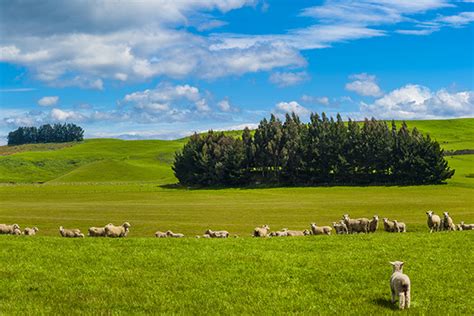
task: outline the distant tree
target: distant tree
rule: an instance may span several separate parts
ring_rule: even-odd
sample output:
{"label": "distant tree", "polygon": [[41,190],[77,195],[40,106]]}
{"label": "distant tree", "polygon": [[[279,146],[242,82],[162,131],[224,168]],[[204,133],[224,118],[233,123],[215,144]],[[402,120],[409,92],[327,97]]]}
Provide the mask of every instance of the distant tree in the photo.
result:
{"label": "distant tree", "polygon": [[67,124],[55,124],[52,127],[50,124],[46,124],[38,128],[34,127],[20,127],[16,130],[9,133],[8,136],[8,145],[16,145],[36,143],[61,142],[82,141],[83,139],[84,130],[80,127],[74,124],[69,123]]}

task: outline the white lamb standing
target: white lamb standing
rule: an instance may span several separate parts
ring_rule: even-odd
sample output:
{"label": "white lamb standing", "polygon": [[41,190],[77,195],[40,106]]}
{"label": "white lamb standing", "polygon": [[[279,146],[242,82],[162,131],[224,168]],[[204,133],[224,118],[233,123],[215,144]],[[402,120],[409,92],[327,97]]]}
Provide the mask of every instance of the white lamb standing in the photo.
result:
{"label": "white lamb standing", "polygon": [[390,262],[393,267],[393,272],[390,280],[391,294],[391,298],[392,304],[395,303],[396,296],[400,297],[399,298],[399,308],[401,309],[410,308],[410,299],[411,301],[410,295],[411,283],[409,277],[402,272],[404,262],[398,261],[394,262]]}

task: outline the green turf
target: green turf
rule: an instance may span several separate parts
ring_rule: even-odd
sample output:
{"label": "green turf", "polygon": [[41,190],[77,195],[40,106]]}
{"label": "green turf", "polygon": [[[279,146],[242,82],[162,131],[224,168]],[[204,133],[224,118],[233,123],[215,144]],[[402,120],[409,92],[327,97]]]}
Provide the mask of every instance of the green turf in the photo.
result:
{"label": "green turf", "polygon": [[401,260],[406,262],[404,272],[410,276],[412,284],[412,305],[409,313],[420,315],[472,315],[474,311],[473,269],[474,255],[472,251],[474,231],[431,234],[425,233],[334,236],[318,236],[272,239],[243,239],[219,240],[191,239],[177,240],[136,238],[120,240],[102,239],[83,239],[67,240],[59,238],[0,236],[1,243],[0,260],[6,264],[0,265],[0,305],[2,314],[153,314],[164,313],[190,315],[232,315],[253,314],[276,315],[284,314],[365,315],[398,314],[396,306],[390,303],[389,279],[391,274],[390,261]]}

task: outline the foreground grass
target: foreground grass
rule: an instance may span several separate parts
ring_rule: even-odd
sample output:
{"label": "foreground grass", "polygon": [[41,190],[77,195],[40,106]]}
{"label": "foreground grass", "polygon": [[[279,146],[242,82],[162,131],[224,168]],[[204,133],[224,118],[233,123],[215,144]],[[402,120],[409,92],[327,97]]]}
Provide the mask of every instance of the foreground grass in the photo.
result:
{"label": "foreground grass", "polygon": [[335,236],[270,239],[259,240],[253,239],[210,240],[196,239],[175,240],[142,238],[116,240],[106,239],[92,239],[68,240],[59,238],[0,236],[0,261],[9,263],[0,265],[0,309],[3,314],[31,314],[39,312],[53,314],[165,313],[182,314],[275,314],[293,313],[314,314],[389,314],[396,311],[390,303],[389,278],[392,271],[388,261],[401,260],[406,262],[405,272],[412,280],[412,312],[416,314],[472,315],[474,311],[473,269],[474,253],[472,248],[474,237],[472,232],[435,233],[416,233],[397,235],[385,233],[369,235]]}

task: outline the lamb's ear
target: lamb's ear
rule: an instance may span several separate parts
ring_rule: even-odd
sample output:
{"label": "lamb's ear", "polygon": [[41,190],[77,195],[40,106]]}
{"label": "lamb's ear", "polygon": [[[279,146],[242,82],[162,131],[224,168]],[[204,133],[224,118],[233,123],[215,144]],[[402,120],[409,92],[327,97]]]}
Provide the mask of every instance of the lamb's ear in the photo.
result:
{"label": "lamb's ear", "polygon": [[395,262],[389,262],[392,266],[395,265]]}
{"label": "lamb's ear", "polygon": [[402,268],[404,264],[404,262],[400,262],[400,268]]}

